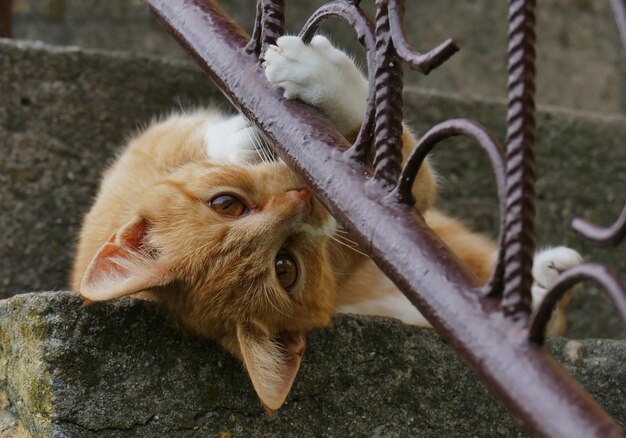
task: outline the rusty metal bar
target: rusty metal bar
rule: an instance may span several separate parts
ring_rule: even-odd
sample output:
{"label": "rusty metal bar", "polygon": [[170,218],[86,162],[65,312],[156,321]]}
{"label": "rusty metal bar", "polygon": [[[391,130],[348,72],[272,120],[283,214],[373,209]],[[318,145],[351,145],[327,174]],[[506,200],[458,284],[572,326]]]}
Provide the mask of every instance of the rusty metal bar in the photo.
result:
{"label": "rusty metal bar", "polygon": [[0,38],[12,38],[12,0],[0,0]]}
{"label": "rusty metal bar", "polygon": [[504,292],[502,300],[502,308],[505,314],[520,322],[524,327],[528,323],[531,307],[532,266],[534,250],[534,160],[535,138],[535,105],[534,101],[535,83],[535,0],[509,0],[508,95],[506,173],[506,193],[504,227]]}
{"label": "rusty metal bar", "polygon": [[284,0],[262,0],[257,2],[257,7],[254,27],[252,37],[246,47],[246,52],[255,54],[260,58],[265,52],[270,44],[275,44],[278,37],[284,34]]}
{"label": "rusty metal bar", "polygon": [[544,436],[561,437],[581,436],[606,438],[623,436],[621,428],[566,374],[543,348],[527,341],[527,329],[501,314],[497,301],[479,294],[450,252],[412,211],[410,207],[389,198],[387,184],[372,177],[368,167],[353,163],[342,151],[350,144],[313,109],[296,101],[287,101],[266,81],[256,56],[245,49],[249,37],[223,11],[215,2],[203,0],[146,0],[153,11],[179,41],[194,57],[233,104],[256,124],[276,146],[279,154],[296,170],[301,173],[330,211],[428,319],[434,327],[468,363],[517,417],[522,426]]}
{"label": "rusty metal bar", "polygon": [[[402,92],[403,88],[402,73],[402,66],[398,55],[395,49],[391,34],[387,0],[376,0],[375,34],[376,38],[376,67],[374,76],[375,104],[376,115],[374,136],[375,134],[376,154],[374,160],[375,176],[387,183],[390,189],[396,185],[401,171],[402,155],[402,124],[403,110]],[[403,4],[398,7],[403,10]]]}

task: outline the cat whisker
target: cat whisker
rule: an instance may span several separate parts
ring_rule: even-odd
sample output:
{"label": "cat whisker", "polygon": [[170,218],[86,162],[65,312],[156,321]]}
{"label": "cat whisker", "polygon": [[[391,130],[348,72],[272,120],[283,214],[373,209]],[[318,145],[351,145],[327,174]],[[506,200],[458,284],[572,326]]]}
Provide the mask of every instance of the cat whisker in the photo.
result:
{"label": "cat whisker", "polygon": [[367,254],[363,253],[363,252],[344,242],[337,239],[336,236],[334,236],[330,238],[337,243],[349,249],[353,250],[353,251],[366,257],[368,257]]}
{"label": "cat whisker", "polygon": [[337,235],[333,235],[333,238],[340,240],[343,242],[355,247],[358,248],[359,246],[351,237],[344,235],[339,234]]}
{"label": "cat whisker", "polygon": [[318,297],[319,301],[328,307],[332,309],[336,314],[337,306],[332,304],[331,304],[327,301],[321,297]]}
{"label": "cat whisker", "polygon": [[265,157],[264,152],[260,146],[256,137],[256,129],[250,127],[246,129],[246,134],[247,134],[250,141],[259,155],[259,158],[260,156],[262,162],[267,162],[266,155]]}
{"label": "cat whisker", "polygon": [[176,98],[179,106],[183,115],[188,115],[183,107],[182,103],[180,99],[180,96],[177,96]]}
{"label": "cat whisker", "polygon": [[270,151],[269,147],[265,141],[261,138],[258,139],[259,142],[259,146],[267,157],[267,162],[273,162],[276,160],[272,151]]}
{"label": "cat whisker", "polygon": [[272,162],[276,161],[275,158],[275,153],[270,148],[268,142],[266,142],[259,131],[255,129],[253,132],[256,142],[257,147],[261,149],[267,158],[267,162]]}
{"label": "cat whisker", "polygon": [[337,225],[336,229],[334,230],[338,233],[346,236],[351,237],[351,234],[340,226],[341,225]]}
{"label": "cat whisker", "polygon": [[295,319],[295,317],[291,315],[289,315],[282,311],[273,303],[271,291],[268,289],[266,285],[263,285],[262,288],[263,294],[266,298],[266,302],[268,302],[272,308],[282,315],[288,318]]}
{"label": "cat whisker", "polygon": [[343,272],[331,271],[333,274],[341,276],[346,276],[351,275],[351,274]]}
{"label": "cat whisker", "polygon": [[352,236],[339,234],[334,234],[333,237],[335,237],[352,245],[357,246],[359,245],[350,237]]}
{"label": "cat whisker", "polygon": [[[255,130],[247,128],[246,127],[245,131],[248,138],[250,142],[251,143],[258,154],[262,162],[266,162],[266,160],[263,154],[263,152],[259,147],[254,137],[253,131]],[[246,164],[248,164],[249,165],[250,164],[246,162]]]}
{"label": "cat whisker", "polygon": [[254,135],[256,147],[263,155],[265,157],[264,162],[267,163],[271,163],[273,160],[271,155],[263,140],[259,137],[258,138],[258,134],[255,130],[253,134]]}
{"label": "cat whisker", "polygon": [[263,148],[261,147],[260,146],[256,138],[256,131],[253,129],[248,129],[247,131],[248,137],[249,135],[250,140],[258,154],[262,162],[264,163],[268,162],[267,157],[264,152]]}

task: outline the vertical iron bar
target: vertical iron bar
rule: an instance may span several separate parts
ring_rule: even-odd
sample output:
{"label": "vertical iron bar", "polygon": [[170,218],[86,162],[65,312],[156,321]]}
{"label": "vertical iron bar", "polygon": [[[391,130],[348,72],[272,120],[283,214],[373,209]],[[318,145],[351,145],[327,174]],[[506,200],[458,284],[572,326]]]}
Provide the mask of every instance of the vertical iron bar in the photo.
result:
{"label": "vertical iron bar", "polygon": [[0,38],[11,38],[12,34],[12,0],[0,0]]}
{"label": "vertical iron bar", "polygon": [[277,39],[284,34],[284,0],[262,0],[261,36],[261,54],[265,53],[269,45],[276,44]]}
{"label": "vertical iron bar", "polygon": [[261,52],[261,40],[262,18],[262,0],[257,0],[255,19],[252,35],[246,47],[246,53],[253,53],[260,58]]}
{"label": "vertical iron bar", "polygon": [[[393,43],[388,12],[388,0],[376,0],[375,31],[376,45],[375,98],[375,138],[376,152],[374,160],[375,177],[385,182],[392,188],[396,185],[400,174],[402,158],[402,91],[403,87],[402,78],[402,65]],[[401,0],[399,10],[403,11],[404,4]]]}
{"label": "vertical iron bar", "polygon": [[509,0],[508,93],[506,175],[506,193],[504,227],[504,255],[505,265],[502,307],[504,314],[526,326],[529,318],[531,306],[532,267],[534,247],[534,171],[535,127],[535,12],[536,0]]}

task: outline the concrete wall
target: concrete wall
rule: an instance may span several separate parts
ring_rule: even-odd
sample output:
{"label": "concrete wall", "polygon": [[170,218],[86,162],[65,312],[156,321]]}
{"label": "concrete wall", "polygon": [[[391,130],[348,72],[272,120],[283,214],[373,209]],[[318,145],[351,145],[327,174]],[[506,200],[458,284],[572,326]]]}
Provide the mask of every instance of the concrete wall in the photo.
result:
{"label": "concrete wall", "polygon": [[[594,0],[543,0],[538,6],[538,103],[611,113],[626,112],[626,59],[608,1]],[[463,51],[427,78],[411,72],[406,79],[414,85],[461,93],[501,98],[506,95],[506,2],[501,0],[425,0],[418,2],[407,2],[406,28],[410,40],[418,50],[425,51],[452,35],[462,43]],[[14,0],[16,38],[36,39],[55,44],[130,51],[180,58],[186,55],[155,23],[141,0]],[[297,32],[306,19],[324,0],[287,1],[287,21],[290,32]],[[253,0],[230,0],[222,2],[226,10],[250,32],[255,9]],[[354,38],[344,25],[334,25],[323,28],[354,50]],[[372,1],[363,1],[364,8],[371,10]]]}

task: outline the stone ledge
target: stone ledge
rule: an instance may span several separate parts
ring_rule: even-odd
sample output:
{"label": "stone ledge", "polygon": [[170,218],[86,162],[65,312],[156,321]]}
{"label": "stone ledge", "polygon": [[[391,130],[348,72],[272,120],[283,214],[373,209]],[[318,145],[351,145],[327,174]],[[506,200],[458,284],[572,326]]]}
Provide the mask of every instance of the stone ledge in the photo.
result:
{"label": "stone ledge", "polygon": [[[11,405],[33,436],[68,437],[138,437],[171,436],[191,437],[228,432],[235,436],[405,436],[440,437],[459,436],[517,436],[521,434],[511,416],[494,400],[470,371],[433,331],[411,327],[390,319],[367,317],[338,316],[330,328],[311,332],[302,367],[286,405],[273,417],[264,414],[240,364],[214,344],[179,335],[151,304],[126,298],[81,309],[77,295],[65,291],[22,295],[0,302],[0,383]],[[626,420],[626,342],[606,340],[570,341],[556,338],[549,343],[558,360],[623,424]]]}

